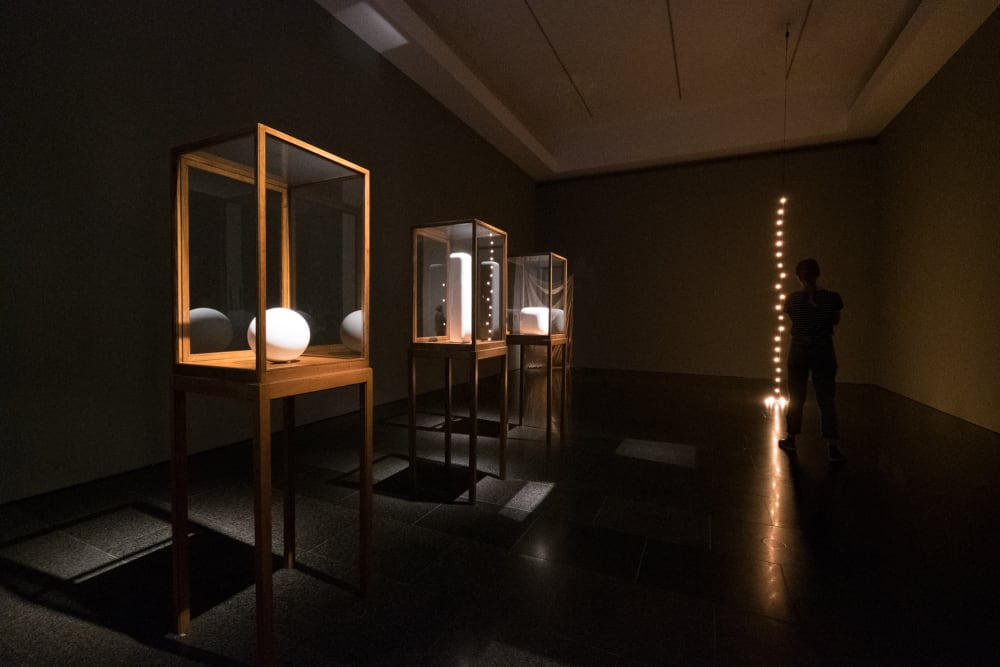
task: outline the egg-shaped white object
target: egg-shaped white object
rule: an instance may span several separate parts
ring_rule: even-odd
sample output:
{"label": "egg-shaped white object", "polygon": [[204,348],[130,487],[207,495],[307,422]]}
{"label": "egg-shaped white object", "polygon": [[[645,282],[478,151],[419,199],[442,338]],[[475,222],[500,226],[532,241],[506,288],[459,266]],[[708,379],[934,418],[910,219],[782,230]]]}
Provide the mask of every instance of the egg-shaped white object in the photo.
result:
{"label": "egg-shaped white object", "polygon": [[231,343],[233,336],[233,327],[229,318],[224,314],[216,309],[205,307],[201,307],[190,310],[190,350],[193,354],[225,351]]}
{"label": "egg-shaped white object", "polygon": [[[309,344],[310,338],[310,330],[305,318],[294,310],[283,308],[274,308],[266,310],[266,357],[269,361],[280,362],[291,361],[299,357]],[[247,331],[247,339],[251,349],[256,350],[256,317],[251,322]]]}
{"label": "egg-shaped white object", "polygon": [[363,349],[363,333],[364,329],[363,312],[360,310],[355,310],[347,315],[343,320],[340,327],[340,338],[343,345],[352,351],[360,353]]}

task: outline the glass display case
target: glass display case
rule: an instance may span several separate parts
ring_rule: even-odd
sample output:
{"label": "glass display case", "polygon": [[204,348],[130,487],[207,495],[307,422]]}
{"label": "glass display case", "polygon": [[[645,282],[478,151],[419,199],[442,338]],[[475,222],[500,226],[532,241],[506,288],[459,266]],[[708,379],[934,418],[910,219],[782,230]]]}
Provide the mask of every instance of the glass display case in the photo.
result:
{"label": "glass display case", "polygon": [[503,314],[506,301],[506,232],[479,220],[472,219],[440,223],[413,228],[413,343],[479,347],[504,346],[506,326]]}
{"label": "glass display case", "polygon": [[566,258],[552,252],[536,255],[512,257],[508,263],[508,290],[509,296],[507,313],[509,334],[521,336],[566,336],[569,318],[568,303],[568,270]]}
{"label": "glass display case", "polygon": [[369,590],[372,569],[373,459],[373,376],[369,361],[369,171],[263,124],[247,131],[178,148],[173,153],[175,194],[174,257],[175,267],[173,397],[171,464],[171,512],[175,630],[185,635],[191,624],[187,451],[187,394],[217,395],[249,403],[253,424],[253,504],[257,658],[264,665],[273,658],[272,463],[271,401],[282,400],[282,486],[284,566],[295,567],[295,469],[294,460],[295,396],[346,387],[359,388],[359,590]]}
{"label": "glass display case", "polygon": [[250,131],[175,150],[176,202],[176,363],[195,373],[263,376],[270,373],[289,374],[308,366],[327,365],[351,368],[368,366],[368,170],[261,124]]}

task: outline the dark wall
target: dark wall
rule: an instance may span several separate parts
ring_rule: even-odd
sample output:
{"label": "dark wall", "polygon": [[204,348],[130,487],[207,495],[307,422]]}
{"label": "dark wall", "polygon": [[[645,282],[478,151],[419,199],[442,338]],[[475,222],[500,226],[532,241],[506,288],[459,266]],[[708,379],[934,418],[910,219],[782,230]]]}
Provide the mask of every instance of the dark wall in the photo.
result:
{"label": "dark wall", "polygon": [[[837,337],[843,380],[871,383],[874,352],[872,341],[874,298],[872,286],[878,201],[875,145],[867,143],[789,153],[785,159],[786,183],[782,189],[782,157],[778,155],[751,157],[543,185],[539,190],[538,235],[550,248],[568,257],[575,282],[575,363],[585,366],[727,376],[770,377],[775,326],[775,222],[779,196],[788,196],[783,252],[792,266],[800,257],[817,257],[823,269],[821,283],[842,293],[846,306]],[[793,271],[788,271],[787,288],[798,289]]]}
{"label": "dark wall", "polygon": [[879,140],[883,189],[879,330],[883,332],[879,381],[884,387],[995,431],[1000,431],[1000,282],[996,279],[1000,258],[1000,14],[996,11],[890,125]]}
{"label": "dark wall", "polygon": [[[534,186],[531,179],[310,0],[228,0],[53,3],[7,0],[0,6],[3,128],[0,178],[2,185],[2,348],[5,352],[0,502],[164,460],[168,452],[172,309],[170,147],[263,122],[371,169],[371,341],[377,403],[404,397],[410,314],[410,225],[476,216],[509,231],[512,253],[533,250]],[[220,401],[193,397],[190,410],[193,450],[249,437],[245,409]],[[344,394],[304,401],[298,415],[305,420],[356,407],[356,391]]]}
{"label": "dark wall", "polygon": [[[799,151],[787,157],[787,256],[816,256],[823,269],[822,283],[841,292],[846,305],[836,338],[841,380],[876,384],[991,430],[1000,431],[1000,283],[996,278],[1000,256],[1000,18],[998,11],[983,25],[873,143]],[[771,364],[766,351],[772,333],[770,245],[774,203],[780,190],[781,156],[753,157],[542,185],[539,190],[538,233],[542,245],[568,256],[576,279],[575,362],[585,366],[768,378]]]}

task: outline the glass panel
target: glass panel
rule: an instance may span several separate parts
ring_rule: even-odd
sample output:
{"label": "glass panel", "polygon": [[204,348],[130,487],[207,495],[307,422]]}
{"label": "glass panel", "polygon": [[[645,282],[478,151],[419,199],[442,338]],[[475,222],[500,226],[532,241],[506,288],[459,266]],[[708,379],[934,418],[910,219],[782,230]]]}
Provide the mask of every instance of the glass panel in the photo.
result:
{"label": "glass panel", "polygon": [[329,159],[273,136],[266,135],[266,169],[268,178],[277,180],[290,187],[357,176],[356,172]]}
{"label": "glass panel", "polygon": [[482,341],[504,340],[505,326],[503,319],[503,286],[501,273],[504,260],[504,243],[503,236],[482,225],[478,225],[477,238],[479,269],[476,290],[478,296],[477,321],[477,340]]}
{"label": "glass panel", "polygon": [[251,133],[239,137],[218,143],[202,149],[198,152],[216,158],[220,158],[219,162],[223,164],[229,163],[231,167],[237,168],[251,177],[256,167],[256,162],[254,146],[256,141]]}
{"label": "glass panel", "polygon": [[[268,360],[295,361],[303,343],[304,319],[309,328],[306,355],[355,359],[365,354],[366,259],[367,235],[367,173],[341,164],[336,157],[297,141],[277,138],[274,131],[263,127],[263,145],[258,146],[253,133],[183,153],[179,173],[188,190],[181,202],[181,223],[187,230],[188,246],[180,251],[182,302],[188,302],[190,323],[190,351],[194,354],[237,352],[233,354],[198,359],[198,363],[213,363],[244,368],[249,356],[248,329],[258,307],[259,269],[266,271],[265,307],[299,310],[268,316]],[[266,189],[263,229],[258,228],[257,191],[262,179]],[[265,235],[265,266],[259,267],[257,241],[261,230]],[[283,333],[295,334],[295,345],[284,351]],[[257,174],[258,148],[264,154],[263,174]]]}
{"label": "glass panel", "polygon": [[447,335],[445,310],[447,306],[447,282],[448,246],[447,240],[431,234],[418,233],[416,240],[416,300],[416,337],[436,339]]}
{"label": "glass panel", "polygon": [[245,333],[256,308],[256,198],[253,183],[191,166],[188,170],[188,258],[191,352],[195,354],[249,349]]}
{"label": "glass panel", "polygon": [[565,259],[553,256],[552,261],[551,324],[549,333],[558,334],[563,334],[567,332],[568,312],[567,281],[567,268]]}
{"label": "glass panel", "polygon": [[[363,269],[364,227],[363,196],[364,176],[356,175],[349,178],[300,186],[291,190],[291,213],[292,306],[306,317],[312,331],[311,347],[344,344],[353,352],[361,354],[360,339],[363,326],[361,309],[363,295],[360,274]],[[360,200],[356,197],[359,190],[362,194]]]}
{"label": "glass panel", "polygon": [[414,266],[417,292],[415,337],[435,342],[472,343],[474,297],[477,293],[474,278],[475,247],[473,243],[474,227],[470,222],[420,228],[416,232]]}
{"label": "glass panel", "polygon": [[567,299],[566,288],[567,278],[566,261],[552,254],[511,258],[509,265],[509,300],[508,323],[511,333],[527,335],[545,335],[566,333],[566,307]]}

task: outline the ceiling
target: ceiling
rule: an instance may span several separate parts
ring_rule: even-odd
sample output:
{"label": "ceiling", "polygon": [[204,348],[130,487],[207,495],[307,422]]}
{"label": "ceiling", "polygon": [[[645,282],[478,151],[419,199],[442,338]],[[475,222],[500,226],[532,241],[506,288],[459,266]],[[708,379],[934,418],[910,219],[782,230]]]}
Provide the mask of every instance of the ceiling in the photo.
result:
{"label": "ceiling", "polygon": [[875,137],[1000,4],[997,0],[594,0],[315,0],[538,181]]}

